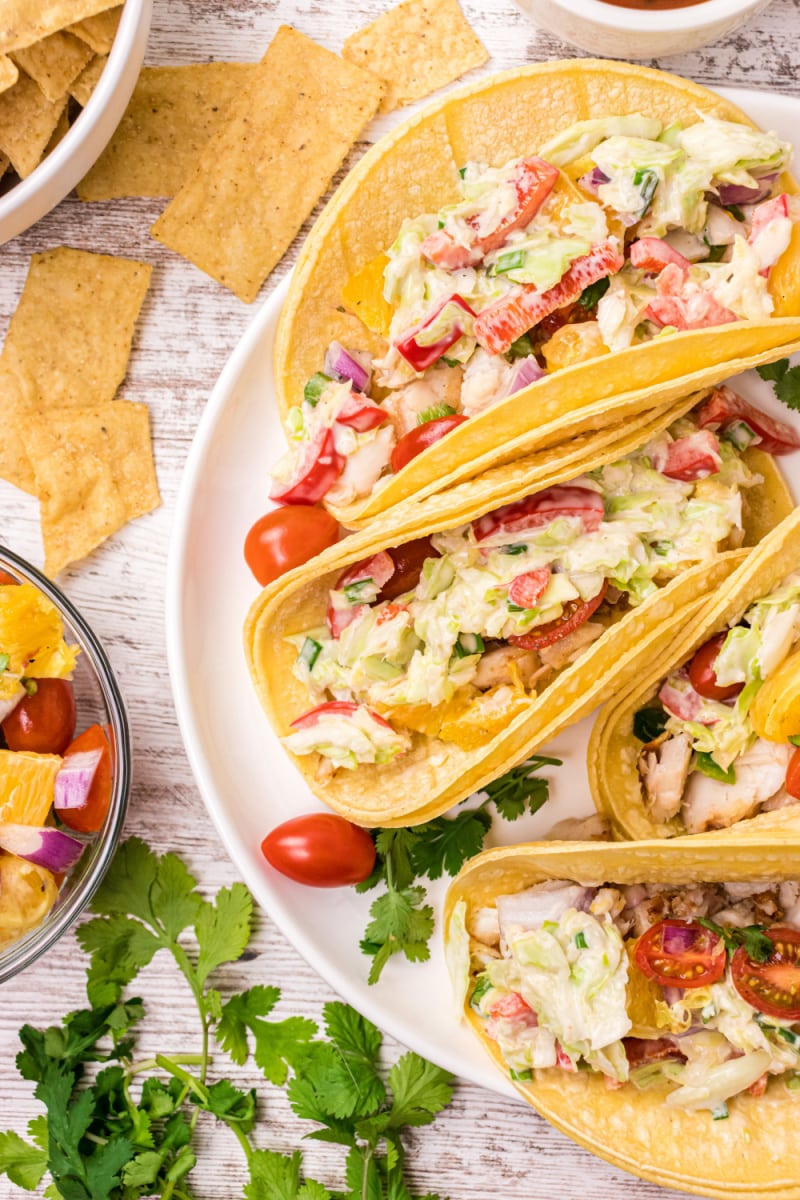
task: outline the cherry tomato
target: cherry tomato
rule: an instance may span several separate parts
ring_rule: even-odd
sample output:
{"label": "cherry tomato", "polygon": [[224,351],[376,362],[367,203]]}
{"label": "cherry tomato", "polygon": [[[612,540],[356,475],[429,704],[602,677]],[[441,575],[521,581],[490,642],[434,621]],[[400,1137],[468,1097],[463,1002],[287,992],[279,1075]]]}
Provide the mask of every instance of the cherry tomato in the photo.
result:
{"label": "cherry tomato", "polygon": [[440,557],[439,552],[433,547],[430,537],[416,539],[388,551],[394,564],[394,573],[379,593],[378,601],[393,600],[398,596],[415,588],[419,581],[423,564],[426,559]]}
{"label": "cherry tomato", "polygon": [[787,793],[796,799],[800,799],[800,747],[794,751],[794,752],[789,762],[786,773],[785,782],[785,786]]}
{"label": "cherry tomato", "polygon": [[397,473],[418,455],[468,419],[466,416],[455,414],[428,421],[412,429],[399,440],[392,451],[391,460],[392,472]]}
{"label": "cherry tomato", "polygon": [[305,443],[301,454],[296,463],[293,477],[286,483],[274,482],[269,497],[279,503],[313,505],[320,501],[335,483],[345,468],[346,460],[336,449],[332,430],[322,426],[309,442]]}
{"label": "cherry tomato", "polygon": [[480,542],[500,532],[511,536],[524,533],[546,525],[559,517],[580,518],[586,532],[596,531],[604,518],[604,506],[602,497],[591,489],[575,486],[556,485],[494,510],[472,522],[476,538]]}
{"label": "cherry tomato", "polygon": [[600,592],[589,601],[574,600],[565,605],[563,614],[560,618],[535,628],[526,634],[509,636],[508,642],[528,650],[542,648],[560,640],[587,621],[602,603],[608,587],[608,581],[604,580]]}
{"label": "cherry tomato", "polygon": [[247,534],[244,545],[245,560],[257,580],[263,587],[291,569],[300,565],[337,542],[339,529],[337,521],[324,509],[306,505],[292,505],[272,510],[255,522]]}
{"label": "cherry tomato", "polygon": [[296,882],[315,887],[338,887],[351,885],[367,879],[373,870],[376,854],[373,840],[367,831],[337,815],[329,813],[314,813],[292,819],[273,829],[261,842],[261,850],[266,860],[273,868]]}
{"label": "cherry tomato", "polygon": [[76,719],[76,708],[72,685],[68,680],[42,678],[34,680],[35,690],[32,694],[25,696],[3,722],[1,727],[9,750],[49,754],[63,754],[74,734]]}
{"label": "cherry tomato", "polygon": [[766,962],[760,963],[751,959],[742,945],[737,949],[731,961],[731,973],[734,986],[745,1001],[764,1015],[792,1021],[800,1020],[800,931],[787,927],[773,927],[766,932],[773,943],[773,951]]}
{"label": "cherry tomato", "polygon": [[696,922],[668,918],[653,925],[637,940],[633,955],[635,964],[643,974],[663,986],[674,986],[689,989],[708,985],[717,981],[724,975],[726,967],[726,952],[722,937]]}
{"label": "cherry tomato", "polygon": [[89,751],[99,750],[101,754],[88,795],[86,805],[80,809],[64,809],[59,811],[59,819],[70,828],[80,833],[96,833],[103,827],[111,799],[113,775],[111,744],[108,734],[102,726],[95,723],[82,732],[68,747],[65,754],[65,759],[74,754]]}
{"label": "cherry tomato", "polygon": [[689,666],[689,678],[693,688],[701,696],[707,699],[722,701],[736,696],[742,691],[744,684],[739,683],[723,686],[717,684],[714,666],[727,634],[719,634],[697,650]]}

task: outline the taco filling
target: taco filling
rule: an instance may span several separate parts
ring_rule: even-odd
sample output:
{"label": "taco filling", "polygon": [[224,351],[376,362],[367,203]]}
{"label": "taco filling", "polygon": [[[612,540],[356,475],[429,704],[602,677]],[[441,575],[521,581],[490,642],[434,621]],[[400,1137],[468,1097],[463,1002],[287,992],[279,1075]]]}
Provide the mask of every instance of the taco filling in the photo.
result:
{"label": "taco filling", "polygon": [[800,1088],[800,884],[796,882],[617,886],[585,887],[569,881],[549,881],[513,895],[499,895],[494,906],[478,908],[467,921],[471,970],[469,1003],[487,1038],[496,1043],[513,1079],[530,1080],[538,1070],[593,1071],[604,1075],[608,1086],[661,1089],[666,1107],[709,1111],[715,1120],[728,1117],[727,1103],[743,1092],[760,1095],[769,1087]]}
{"label": "taco filling", "polygon": [[565,485],[551,487],[481,516],[470,523],[377,553],[345,570],[329,593],[325,623],[290,637],[298,652],[293,669],[314,707],[297,719],[284,743],[294,754],[318,753],[339,768],[388,761],[411,747],[410,730],[433,735],[470,749],[500,731],[567,666],[584,654],[609,626],[690,565],[712,561],[719,551],[742,543],[742,491],[762,481],[747,465],[737,444],[703,426],[711,400],[626,457],[599,467]]}
{"label": "taco filling", "polygon": [[726,827],[764,812],[800,802],[800,693],[800,574],[795,573],[769,594],[756,600],[733,627],[702,645],[690,660],[672,671],[658,691],[658,706],[643,708],[634,717],[634,734],[644,743],[638,763],[651,818],[658,823],[678,821],[689,834]]}
{"label": "taco filling", "polygon": [[790,244],[793,223],[800,218],[797,201],[780,190],[777,179],[790,160],[791,148],[775,135],[705,115],[688,128],[633,114],[578,122],[532,154],[497,167],[469,161],[460,172],[461,200],[438,211],[405,219],[392,245],[348,284],[345,299],[388,339],[388,350],[380,360],[335,342],[288,418],[289,451],[273,471],[272,498],[281,502],[348,504],[366,496],[428,446],[465,421],[560,368],[681,331],[769,318],[774,308],[768,285],[770,271]]}

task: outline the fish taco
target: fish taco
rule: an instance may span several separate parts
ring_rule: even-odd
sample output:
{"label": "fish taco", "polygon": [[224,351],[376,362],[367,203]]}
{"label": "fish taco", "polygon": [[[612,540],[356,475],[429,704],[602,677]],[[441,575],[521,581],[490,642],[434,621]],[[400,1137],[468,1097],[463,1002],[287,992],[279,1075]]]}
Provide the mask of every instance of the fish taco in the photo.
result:
{"label": "fish taco", "polygon": [[[785,351],[800,336],[800,200],[788,167],[792,148],[773,133],[760,131],[731,102],[676,76],[624,63],[583,60],[539,65],[481,80],[417,114],[366,154],[325,209],[302,250],[277,332],[274,373],[290,449],[273,470],[272,497],[283,503],[323,503],[351,528],[411,497],[428,495],[548,444],[543,429],[613,396],[626,395],[633,409],[662,404]],[[587,429],[619,419],[600,404]]]}
{"label": "fish taco", "polygon": [[343,815],[366,826],[417,823],[439,813],[495,777],[500,764],[521,760],[559,729],[586,714],[651,660],[669,618],[718,586],[756,543],[790,511],[793,504],[772,456],[705,427],[714,394],[686,398],[665,414],[642,414],[619,429],[586,436],[556,452],[533,456],[377,520],[265,589],[247,616],[245,643],[251,674],[265,710],[313,792]]}
{"label": "fish taco", "polygon": [[731,839],[702,834],[690,841],[619,843],[538,843],[484,852],[467,864],[449,888],[445,909],[445,949],[460,1009],[497,1065],[534,1109],[579,1143],[611,1163],[661,1185],[719,1198],[780,1196],[788,1200],[800,1196],[800,1168],[793,1148],[800,1096],[800,840],[781,845],[765,838]]}
{"label": "fish taco", "polygon": [[781,812],[791,824],[800,819],[793,810],[800,798],[800,508],[779,525],[715,593],[690,614],[676,614],[664,629],[666,644],[644,676],[602,710],[594,726],[588,753],[589,778],[596,804],[621,836],[639,838],[731,829],[749,836],[771,813],[770,825],[779,828]]}

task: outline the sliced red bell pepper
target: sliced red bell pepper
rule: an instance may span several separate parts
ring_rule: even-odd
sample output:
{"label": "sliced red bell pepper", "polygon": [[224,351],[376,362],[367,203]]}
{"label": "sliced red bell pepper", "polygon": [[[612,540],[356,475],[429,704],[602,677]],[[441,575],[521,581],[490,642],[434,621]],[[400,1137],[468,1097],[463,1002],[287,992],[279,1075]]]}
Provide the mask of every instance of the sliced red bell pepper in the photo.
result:
{"label": "sliced red bell pepper", "polygon": [[321,427],[310,441],[305,443],[298,461],[293,478],[286,485],[274,480],[270,493],[270,498],[282,504],[314,504],[320,501],[340,476],[345,466],[345,458],[336,451],[331,428]]}
{"label": "sliced red bell pepper", "polygon": [[[415,371],[422,372],[439,360],[442,356],[463,334],[471,329],[472,319],[475,315],[469,304],[460,296],[454,293],[439,303],[432,313],[395,343],[397,349]],[[440,337],[428,342],[425,332],[440,321],[443,325],[443,331]]]}
{"label": "sliced red bell pepper", "polygon": [[717,432],[726,430],[732,425],[740,421],[746,424],[755,436],[754,443],[766,452],[776,456],[788,454],[800,448],[800,435],[791,427],[765,413],[726,386],[714,390],[708,400],[703,403],[695,416],[700,429],[707,428]]}

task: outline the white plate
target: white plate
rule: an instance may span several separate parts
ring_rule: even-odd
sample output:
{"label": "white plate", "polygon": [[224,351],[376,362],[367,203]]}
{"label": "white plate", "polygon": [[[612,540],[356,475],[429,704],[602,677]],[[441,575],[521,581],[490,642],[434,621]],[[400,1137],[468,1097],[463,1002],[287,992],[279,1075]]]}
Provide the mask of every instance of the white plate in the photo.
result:
{"label": "white plate", "polygon": [[[277,319],[288,288],[286,282],[261,307],[219,379],[202,419],[184,472],[170,553],[167,604],[167,637],[173,690],[183,738],[201,794],[225,846],[255,896],[306,959],[340,995],[398,1040],[455,1073],[506,1095],[516,1095],[455,1016],[442,950],[441,929],[437,927],[428,964],[409,964],[399,955],[389,963],[376,987],[366,985],[369,961],[358,948],[376,892],[358,897],[352,889],[321,891],[297,885],[268,869],[258,849],[267,831],[288,818],[320,807],[286,757],[255,698],[244,659],[241,632],[245,614],[258,589],[243,560],[242,545],[248,528],[267,508],[268,468],[284,450],[284,439],[272,396],[272,348]],[[542,836],[556,820],[593,811],[585,773],[585,749],[591,723],[589,719],[565,732],[548,750],[564,759],[564,766],[547,771],[553,782],[550,801],[535,817],[501,825],[496,838],[510,843]],[[734,90],[724,92],[762,125],[789,139],[800,121],[799,100]],[[788,412],[771,395],[771,387],[752,374],[741,378],[741,390],[785,420]],[[789,476],[800,481],[800,452],[783,461]],[[446,883],[429,888],[438,913]]]}

